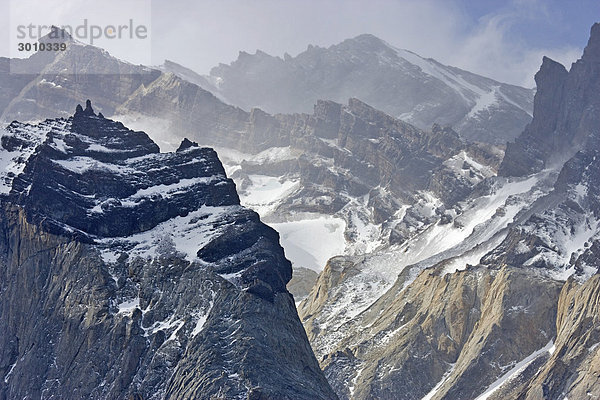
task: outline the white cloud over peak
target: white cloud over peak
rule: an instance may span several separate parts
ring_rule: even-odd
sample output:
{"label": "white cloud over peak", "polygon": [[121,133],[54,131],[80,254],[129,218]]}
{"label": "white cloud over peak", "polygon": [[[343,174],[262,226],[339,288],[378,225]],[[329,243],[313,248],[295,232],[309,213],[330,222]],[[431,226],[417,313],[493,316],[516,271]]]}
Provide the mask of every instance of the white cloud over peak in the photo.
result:
{"label": "white cloud over peak", "polygon": [[[542,56],[549,56],[567,67],[580,56],[585,44],[558,40],[559,36],[548,36],[549,40],[542,40],[547,33],[556,33],[557,27],[566,26],[587,32],[590,26],[582,26],[581,21],[571,21],[562,11],[571,5],[565,2],[545,0],[478,1],[456,0],[240,0],[174,0],[168,1],[152,0],[152,36],[151,63],[158,66],[167,58],[204,74],[219,63],[228,63],[236,59],[239,51],[254,52],[257,48],[273,55],[283,56],[285,52],[295,55],[306,49],[307,45],[329,46],[363,33],[372,33],[396,47],[407,49],[426,57],[501,81],[529,87],[534,85],[533,77],[541,63]],[[140,49],[128,49],[123,41],[104,41],[101,45],[118,57],[131,58]],[[35,7],[36,0],[14,1],[29,6],[21,10],[34,19],[46,21],[51,15],[45,11],[48,7]],[[53,14],[70,15],[83,8],[81,0],[63,0]],[[9,23],[0,26],[0,55],[8,56]],[[125,17],[127,7],[113,10],[108,6],[104,13],[109,20],[114,16]],[[141,0],[124,1],[128,6],[144,4]],[[8,8],[8,0],[0,0],[0,7]],[[37,0],[41,4],[48,4],[45,0]]]}

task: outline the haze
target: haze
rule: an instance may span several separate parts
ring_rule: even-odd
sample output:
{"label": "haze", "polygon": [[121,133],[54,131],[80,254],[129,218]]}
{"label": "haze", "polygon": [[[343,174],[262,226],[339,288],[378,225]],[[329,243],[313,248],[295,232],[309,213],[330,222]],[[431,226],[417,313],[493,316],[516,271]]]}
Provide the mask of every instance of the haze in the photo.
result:
{"label": "haze", "polygon": [[[125,41],[99,41],[99,45],[118,57],[134,63],[159,65],[167,58],[205,75],[219,63],[228,63],[236,59],[239,51],[253,53],[259,49],[276,56],[282,56],[286,52],[294,56],[307,48],[308,44],[328,46],[363,33],[371,33],[397,47],[404,48],[424,56],[505,82],[530,87],[534,86],[533,77],[545,54],[568,67],[577,59],[586,43],[590,27],[600,13],[600,3],[596,0],[579,0],[575,2],[531,0],[484,1],[454,0],[349,1],[345,0],[265,0],[249,1],[239,0],[205,1],[179,0],[167,1],[151,1],[151,51],[133,46]],[[82,18],[86,8],[98,7],[98,2],[63,0],[59,4],[39,1],[22,0],[12,4],[27,18],[44,21],[61,18]],[[100,11],[94,11],[93,16],[107,21],[127,17],[126,13],[147,15],[149,1],[131,0],[118,2],[102,2]],[[10,42],[10,16],[5,12],[5,20],[0,32],[3,38],[0,54],[8,57]],[[11,5],[8,0],[0,0],[4,11]]]}

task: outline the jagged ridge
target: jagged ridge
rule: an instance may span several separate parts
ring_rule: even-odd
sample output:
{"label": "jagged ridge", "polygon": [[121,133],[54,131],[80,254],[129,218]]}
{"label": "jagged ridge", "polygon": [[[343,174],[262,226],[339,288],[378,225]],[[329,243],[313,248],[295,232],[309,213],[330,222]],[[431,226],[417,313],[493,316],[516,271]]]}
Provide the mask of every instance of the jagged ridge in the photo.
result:
{"label": "jagged ridge", "polygon": [[240,206],[233,182],[227,178],[215,152],[185,140],[176,153],[158,153],[158,147],[142,132],[133,131],[94,112],[89,101],[85,109],[79,106],[72,118],[48,120],[34,126],[13,122],[2,139],[1,161],[7,166],[0,203],[0,397],[81,397],[99,399],[121,399],[210,398],[331,399],[335,397],[319,368],[285,286],[291,277],[291,267],[278,243],[278,233],[261,223],[257,214]]}

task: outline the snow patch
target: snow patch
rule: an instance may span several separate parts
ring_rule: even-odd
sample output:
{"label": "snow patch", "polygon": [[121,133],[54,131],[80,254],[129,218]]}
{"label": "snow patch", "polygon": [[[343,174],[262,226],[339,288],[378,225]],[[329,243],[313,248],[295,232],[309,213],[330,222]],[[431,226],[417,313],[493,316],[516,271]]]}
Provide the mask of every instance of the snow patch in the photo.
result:
{"label": "snow patch", "polygon": [[497,94],[500,86],[493,86],[489,92],[482,94],[478,97],[475,104],[472,108],[467,115],[467,118],[472,118],[482,111],[489,109],[492,105],[497,104],[498,100]]}
{"label": "snow patch", "polygon": [[291,194],[299,188],[300,184],[299,180],[287,180],[282,177],[277,177],[262,175],[249,175],[251,184],[240,193],[240,199],[242,204],[254,210],[263,218],[275,209],[287,196]]}
{"label": "snow patch", "polygon": [[209,306],[207,310],[205,310],[202,314],[201,312],[197,312],[195,316],[196,320],[196,322],[193,330],[192,331],[191,336],[194,337],[198,335],[202,330],[208,318],[210,312],[213,306],[213,301],[211,301]]}
{"label": "snow patch", "polygon": [[552,354],[554,346],[553,340],[548,343],[548,344],[541,349],[534,352],[530,355],[521,361],[516,364],[513,368],[503,375],[489,386],[484,393],[477,397],[476,400],[486,400],[503,385],[521,372],[526,368],[534,361],[539,357],[547,353]]}
{"label": "snow patch", "polygon": [[15,363],[10,366],[9,370],[4,379],[4,382],[7,383],[8,383],[9,380],[11,375],[12,375],[14,369],[17,364],[18,360]]}
{"label": "snow patch", "polygon": [[297,267],[305,267],[320,272],[331,257],[343,254],[346,247],[346,242],[344,237],[344,233],[346,225],[343,219],[330,216],[322,216],[312,219],[268,224],[280,233],[281,244],[285,251],[286,257],[291,260],[293,265]]}
{"label": "snow patch", "polygon": [[178,216],[162,223],[150,230],[126,237],[112,238],[104,238],[97,241],[103,248],[101,253],[104,260],[116,260],[126,247],[129,257],[154,258],[159,252],[159,246],[167,247],[172,244],[173,251],[181,253],[188,261],[198,261],[197,254],[198,250],[206,245],[219,232],[218,228],[212,228],[223,216],[239,210],[239,206],[230,206],[212,207],[203,205],[200,209],[189,213],[186,217]]}
{"label": "snow patch", "polygon": [[52,160],[53,163],[58,165],[67,170],[80,174],[90,171],[106,171],[114,173],[125,174],[137,172],[133,169],[125,166],[102,162],[91,157],[83,156],[76,156],[66,160]]}
{"label": "snow patch", "polygon": [[131,314],[137,308],[139,308],[140,304],[140,300],[139,296],[136,298],[124,301],[118,305],[118,314]]}

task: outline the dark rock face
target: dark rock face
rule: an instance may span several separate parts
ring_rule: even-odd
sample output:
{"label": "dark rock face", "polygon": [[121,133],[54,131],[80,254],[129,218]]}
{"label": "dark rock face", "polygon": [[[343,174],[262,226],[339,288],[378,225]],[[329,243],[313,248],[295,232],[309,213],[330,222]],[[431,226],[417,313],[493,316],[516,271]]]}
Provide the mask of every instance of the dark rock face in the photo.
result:
{"label": "dark rock face", "polygon": [[261,223],[257,214],[240,206],[234,183],[228,179],[214,151],[185,141],[176,153],[158,153],[158,147],[142,132],[131,131],[121,124],[95,114],[89,102],[68,119],[47,120],[36,126],[12,122],[3,138],[0,156],[10,172],[2,176],[0,227],[0,399],[19,398],[77,397],[97,399],[238,398],[285,399],[336,399],[316,362],[290,295],[285,287],[291,277],[291,266],[280,247],[278,233]]}
{"label": "dark rock face", "polygon": [[[217,187],[222,190],[205,190],[211,185],[227,181],[221,163],[215,162],[216,154],[213,150],[196,147],[184,152],[158,154],[159,149],[145,133],[128,130],[120,123],[97,117],[89,104],[86,109],[75,113],[74,117],[57,122],[64,126],[64,130],[54,129],[50,131],[48,137],[29,160],[24,172],[13,181],[13,197],[15,203],[25,206],[26,211],[41,215],[49,221],[55,221],[58,225],[65,224],[89,234],[105,237],[128,236],[136,232],[147,230],[166,220],[193,211],[189,204],[205,204],[209,206],[233,205],[240,203],[232,183]],[[185,190],[164,195],[160,189],[168,191],[170,187],[176,187],[182,180],[189,183]],[[13,123],[6,129],[10,132],[17,132],[22,126],[18,123]],[[56,121],[48,121],[43,124],[55,124]],[[159,184],[159,189],[148,189]]]}
{"label": "dark rock face", "polygon": [[[483,260],[487,264],[494,265],[505,264],[517,266],[522,265],[552,269],[558,265],[574,268],[577,274],[589,275],[597,270],[599,262],[595,255],[597,220],[600,215],[600,204],[598,200],[600,193],[600,135],[598,130],[600,118],[596,110],[600,107],[600,68],[599,57],[600,24],[595,24],[592,28],[590,39],[581,59],[576,62],[568,73],[562,66],[546,58],[540,71],[536,77],[540,82],[535,101],[534,120],[516,141],[509,144],[499,172],[506,175],[523,175],[538,171],[564,160],[552,191],[532,205],[522,222],[511,230],[506,240]],[[573,246],[585,247],[571,254]]]}
{"label": "dark rock face", "polygon": [[568,159],[576,152],[585,148],[598,148],[600,117],[597,111],[600,106],[600,99],[597,95],[600,90],[600,24],[592,26],[590,39],[581,59],[574,63],[569,72],[561,65],[545,57],[542,67],[536,76],[538,88],[535,99],[534,119],[514,143],[509,143],[499,174],[506,176],[520,176],[539,171]]}
{"label": "dark rock face", "polygon": [[[271,113],[309,112],[316,101],[322,98],[344,103],[348,98],[355,97],[393,116],[398,117],[422,129],[428,129],[433,123],[452,125],[465,139],[500,144],[505,140],[516,137],[530,120],[533,91],[497,82],[456,68],[445,66],[431,59],[425,59],[409,51],[396,49],[374,36],[365,34],[327,48],[311,46],[304,52],[295,57],[277,58],[260,51],[253,55],[241,51],[237,60],[229,65],[221,64],[211,70],[210,76],[225,100],[245,109],[259,107]],[[487,104],[484,100],[487,96],[491,99]]]}

